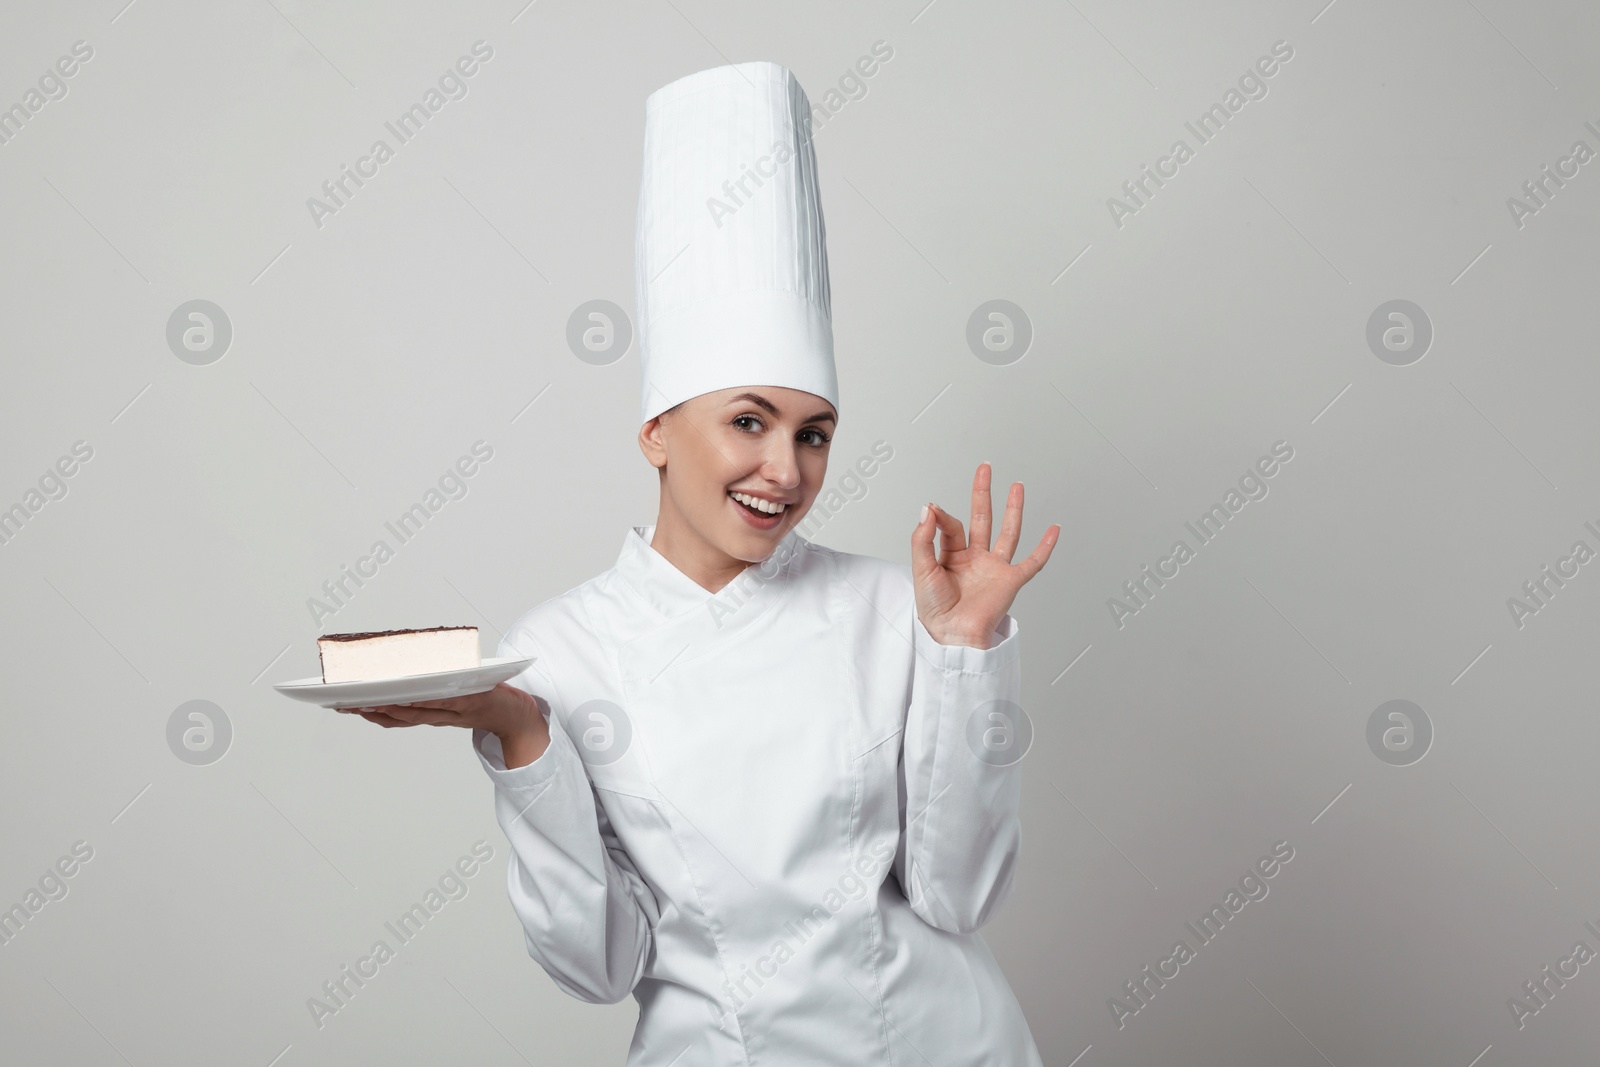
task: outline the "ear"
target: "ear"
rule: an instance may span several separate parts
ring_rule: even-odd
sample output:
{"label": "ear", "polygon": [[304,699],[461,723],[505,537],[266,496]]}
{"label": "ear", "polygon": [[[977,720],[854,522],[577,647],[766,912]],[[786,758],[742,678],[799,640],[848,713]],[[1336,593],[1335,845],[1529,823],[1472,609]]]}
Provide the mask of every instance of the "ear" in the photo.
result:
{"label": "ear", "polygon": [[664,439],[665,435],[661,415],[656,415],[641,426],[638,437],[639,446],[646,459],[656,468],[664,468],[667,461],[667,453]]}

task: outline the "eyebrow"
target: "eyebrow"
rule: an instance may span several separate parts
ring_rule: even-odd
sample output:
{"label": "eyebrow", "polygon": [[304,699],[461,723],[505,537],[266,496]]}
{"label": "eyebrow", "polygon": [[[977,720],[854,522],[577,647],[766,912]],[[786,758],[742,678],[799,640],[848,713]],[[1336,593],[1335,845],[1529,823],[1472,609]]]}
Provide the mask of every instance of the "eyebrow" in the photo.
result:
{"label": "eyebrow", "polygon": [[[754,403],[776,417],[781,414],[778,408],[768,400],[756,393],[746,392],[732,397],[726,402],[731,405],[740,402],[747,402]],[[835,416],[830,412],[825,410],[817,413],[805,420],[806,423],[821,421],[836,422]]]}

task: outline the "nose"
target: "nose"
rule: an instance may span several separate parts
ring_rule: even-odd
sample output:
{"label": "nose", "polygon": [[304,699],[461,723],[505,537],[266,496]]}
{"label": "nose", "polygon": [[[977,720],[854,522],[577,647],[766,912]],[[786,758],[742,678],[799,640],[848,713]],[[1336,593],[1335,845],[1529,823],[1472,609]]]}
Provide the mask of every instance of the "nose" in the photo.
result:
{"label": "nose", "polygon": [[762,467],[762,475],[770,482],[784,489],[791,489],[800,485],[800,473],[795,443],[791,440],[784,440],[776,433],[769,437]]}

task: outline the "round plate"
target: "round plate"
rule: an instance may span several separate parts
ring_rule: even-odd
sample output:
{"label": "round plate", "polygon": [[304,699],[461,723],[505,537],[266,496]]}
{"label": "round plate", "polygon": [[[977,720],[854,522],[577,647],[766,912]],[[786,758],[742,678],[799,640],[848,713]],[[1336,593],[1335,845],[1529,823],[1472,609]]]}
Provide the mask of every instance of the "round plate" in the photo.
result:
{"label": "round plate", "polygon": [[495,657],[483,659],[478,667],[384,679],[327,683],[316,677],[275,684],[274,689],[294,699],[328,708],[346,708],[436,700],[485,692],[523,672],[535,658]]}

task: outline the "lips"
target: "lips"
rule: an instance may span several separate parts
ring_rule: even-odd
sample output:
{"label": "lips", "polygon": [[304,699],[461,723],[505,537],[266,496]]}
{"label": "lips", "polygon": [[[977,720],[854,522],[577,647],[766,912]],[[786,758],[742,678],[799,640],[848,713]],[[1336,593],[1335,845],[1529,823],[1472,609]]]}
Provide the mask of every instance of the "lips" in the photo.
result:
{"label": "lips", "polygon": [[[744,520],[756,529],[767,530],[775,528],[782,522],[784,514],[788,509],[788,505],[783,505],[781,509],[774,513],[765,512],[739,499],[730,490],[728,498]],[[739,494],[747,499],[756,499],[747,494]],[[770,505],[770,502],[762,501]]]}
{"label": "lips", "polygon": [[787,502],[775,502],[751,493],[735,490],[730,490],[728,495],[740,503],[761,514],[780,514],[790,506]]}

